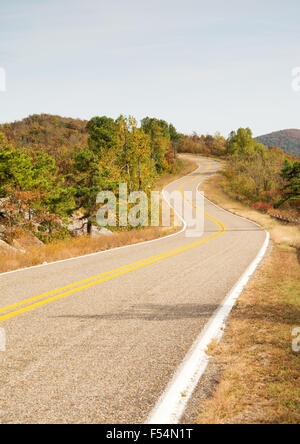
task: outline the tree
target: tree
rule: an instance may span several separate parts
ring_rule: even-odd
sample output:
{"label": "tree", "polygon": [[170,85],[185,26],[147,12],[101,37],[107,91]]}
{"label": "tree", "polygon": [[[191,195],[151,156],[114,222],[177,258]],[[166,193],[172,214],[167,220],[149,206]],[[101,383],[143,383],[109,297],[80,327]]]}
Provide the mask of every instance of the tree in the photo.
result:
{"label": "tree", "polygon": [[129,122],[129,138],[131,157],[131,164],[132,172],[131,181],[135,188],[139,190],[145,189],[149,186],[154,175],[151,170],[151,150],[150,137],[141,129],[137,128],[137,123],[135,119],[131,118]]}
{"label": "tree", "polygon": [[240,154],[249,153],[254,151],[256,145],[260,145],[252,138],[252,132],[250,128],[239,128],[236,133],[235,131],[231,132],[229,137],[227,141],[229,154]]}
{"label": "tree", "polygon": [[102,169],[99,162],[97,162],[97,157],[94,151],[93,151],[88,147],[83,147],[78,150],[74,157],[73,175],[76,201],[76,208],[84,210],[83,218],[88,218],[87,232],[90,234],[92,226],[92,218],[95,214],[96,210],[96,197],[101,189]]}
{"label": "tree", "polygon": [[107,154],[114,150],[117,144],[117,140],[118,126],[114,120],[105,116],[100,117],[95,117],[90,120],[87,124],[86,128],[89,134],[88,144],[91,150],[95,152],[98,156],[103,158],[108,156]]}
{"label": "tree", "polygon": [[223,137],[221,135],[218,131],[214,136],[211,149],[213,155],[219,156],[223,156],[225,155],[227,150],[227,146],[226,139]]}
{"label": "tree", "polygon": [[15,225],[20,227],[32,222],[33,217],[40,223],[46,223],[50,232],[52,229],[52,224],[48,220],[54,221],[54,214],[56,218],[65,217],[70,214],[75,205],[73,196],[74,190],[70,187],[65,187],[65,180],[63,176],[58,174],[58,167],[56,166],[54,158],[43,152],[35,151],[29,151],[24,148],[15,149],[5,143],[5,139],[1,135],[0,140],[0,195],[5,198],[3,208],[5,212],[5,216],[9,218],[11,225]]}
{"label": "tree", "polygon": [[153,118],[145,117],[142,121],[141,127],[145,133],[150,136],[151,156],[154,162],[157,172],[160,173],[163,171],[163,160],[170,146],[170,135],[169,126],[166,121]]}
{"label": "tree", "polygon": [[176,129],[173,124],[169,124],[169,132],[171,143],[174,159],[176,159],[177,153],[177,147],[180,140],[180,136],[177,132]]}
{"label": "tree", "polygon": [[135,190],[145,188],[150,182],[153,176],[153,172],[151,169],[151,154],[150,137],[140,128],[138,128],[136,119],[130,115],[128,118],[121,116],[115,121],[119,126],[119,142],[116,155],[118,164],[123,177],[126,179],[129,190],[133,189]]}
{"label": "tree", "polygon": [[282,170],[281,175],[285,182],[285,184],[282,190],[283,198],[276,205],[277,207],[281,206],[284,202],[291,201],[295,201],[300,199],[300,162],[297,161],[293,163],[286,159],[284,166]]}
{"label": "tree", "polygon": [[125,174],[129,177],[130,175],[129,154],[128,125],[128,119],[122,115],[120,115],[116,122],[118,129],[118,134],[117,138],[118,142],[118,154],[117,154],[120,164],[120,168],[125,170]]}
{"label": "tree", "polygon": [[275,148],[268,148],[261,144],[252,138],[252,131],[248,128],[245,129],[241,128],[236,132],[232,132],[227,142],[229,155],[227,165],[225,172],[225,189],[235,198],[249,202],[257,202],[259,201],[273,203],[275,199],[279,196],[279,190],[281,185],[282,179],[280,174],[284,160],[284,154],[282,150]]}

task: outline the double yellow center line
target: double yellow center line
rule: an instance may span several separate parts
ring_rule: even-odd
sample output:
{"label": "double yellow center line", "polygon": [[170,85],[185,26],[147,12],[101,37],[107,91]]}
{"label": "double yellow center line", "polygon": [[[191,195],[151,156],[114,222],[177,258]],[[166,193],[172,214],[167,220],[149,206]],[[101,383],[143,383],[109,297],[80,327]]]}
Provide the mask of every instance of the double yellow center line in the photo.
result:
{"label": "double yellow center line", "polygon": [[[226,228],[222,222],[215,218],[205,213],[204,212],[205,217],[217,224],[218,228],[217,232],[196,242],[191,243],[186,245],[136,262],[77,282],[42,294],[38,296],[24,300],[14,304],[0,309],[0,313],[6,312],[27,304],[31,304],[24,307],[0,316],[0,322],[11,318],[67,296],[78,292],[114,278],[138,269],[162,260],[188,250],[218,237],[225,233]],[[178,188],[184,199],[183,190],[184,186],[198,178],[210,169],[210,166],[197,176],[185,182]],[[200,211],[193,203],[189,202],[196,210]]]}

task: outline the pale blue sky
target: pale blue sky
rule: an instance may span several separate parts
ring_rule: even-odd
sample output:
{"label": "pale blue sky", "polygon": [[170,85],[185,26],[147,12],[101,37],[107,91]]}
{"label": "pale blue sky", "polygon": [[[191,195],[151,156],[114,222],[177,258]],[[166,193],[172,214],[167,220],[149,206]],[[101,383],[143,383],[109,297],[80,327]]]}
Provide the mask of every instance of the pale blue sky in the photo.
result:
{"label": "pale blue sky", "polygon": [[189,133],[195,131],[203,133],[220,131],[224,135],[241,126],[251,126],[255,135],[286,128],[300,128],[300,94],[291,89],[291,69],[300,65],[300,34],[299,30],[300,0],[250,0],[204,0],[127,0],[0,0],[0,66],[6,70],[7,92],[0,92],[0,122],[13,121],[34,113],[48,113],[87,119],[95,115],[108,115],[116,118],[119,114],[131,114],[140,119],[147,115],[160,117],[172,122],[178,130]]}

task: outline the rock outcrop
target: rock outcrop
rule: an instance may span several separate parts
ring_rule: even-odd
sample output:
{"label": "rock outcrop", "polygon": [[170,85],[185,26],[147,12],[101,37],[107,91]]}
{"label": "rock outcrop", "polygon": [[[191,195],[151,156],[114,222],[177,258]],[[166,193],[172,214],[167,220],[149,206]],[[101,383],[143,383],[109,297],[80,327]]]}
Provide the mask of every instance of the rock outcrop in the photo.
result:
{"label": "rock outcrop", "polygon": [[17,249],[24,252],[29,248],[32,247],[36,247],[38,248],[44,246],[43,242],[38,239],[34,234],[28,231],[23,233],[21,233],[23,234],[19,237],[13,240],[12,245]]}
{"label": "rock outcrop", "polygon": [[0,254],[18,253],[20,251],[14,247],[10,245],[2,240],[0,240]]}

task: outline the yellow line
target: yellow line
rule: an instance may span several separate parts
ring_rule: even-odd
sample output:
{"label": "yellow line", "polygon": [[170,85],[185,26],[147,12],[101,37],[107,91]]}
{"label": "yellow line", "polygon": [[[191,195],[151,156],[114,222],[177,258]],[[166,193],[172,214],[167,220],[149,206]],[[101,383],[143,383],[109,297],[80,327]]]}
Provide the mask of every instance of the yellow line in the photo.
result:
{"label": "yellow line", "polygon": [[[144,267],[148,265],[162,260],[168,257],[178,254],[179,252],[175,252],[155,259],[150,261],[128,269],[104,278],[94,282],[92,282],[86,285],[52,297],[28,306],[16,311],[7,314],[0,317],[0,322],[18,315],[51,302],[77,292],[91,287],[105,281],[109,280],[113,278],[127,273],[140,268]],[[218,232],[217,234],[213,235],[209,238],[205,239],[197,244],[198,245],[205,243],[217,237],[224,233]],[[187,246],[183,249],[180,252],[185,251],[189,249],[194,248],[195,244],[190,246]]]}
{"label": "yellow line", "polygon": [[[218,225],[219,229],[217,233],[201,240],[173,250],[159,254],[159,255],[151,257],[101,274],[66,286],[20,302],[4,308],[0,309],[1,313],[25,304],[59,292],[64,290],[99,278],[105,276],[104,278],[88,284],[66,292],[44,300],[7,314],[0,317],[0,322],[13,317],[51,302],[66,296],[77,292],[113,278],[127,273],[164,259],[200,245],[220,236],[226,231],[226,228],[222,222],[204,213],[206,217],[213,221]],[[188,180],[179,187],[179,190],[183,196],[182,188],[188,183],[193,181],[210,169],[208,168],[195,177]],[[193,207],[199,210],[195,205],[189,202]]]}

